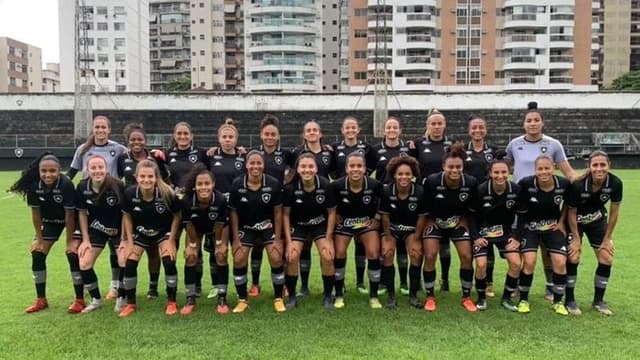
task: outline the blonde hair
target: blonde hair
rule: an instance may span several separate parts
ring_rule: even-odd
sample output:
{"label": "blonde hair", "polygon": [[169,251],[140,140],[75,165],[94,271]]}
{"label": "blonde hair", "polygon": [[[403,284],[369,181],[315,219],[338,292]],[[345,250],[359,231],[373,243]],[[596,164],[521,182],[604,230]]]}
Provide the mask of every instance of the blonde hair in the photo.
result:
{"label": "blonde hair", "polygon": [[231,129],[236,135],[237,138],[239,134],[239,133],[235,125],[235,123],[233,119],[229,117],[227,117],[224,122],[218,129],[218,135],[219,137],[223,129]]}
{"label": "blonde hair", "polygon": [[152,160],[146,159],[139,162],[136,167],[136,177],[141,168],[149,168],[153,169],[156,177],[156,186],[160,195],[161,199],[168,205],[166,206],[171,206],[173,200],[175,196],[173,189],[162,179],[159,168],[156,162]]}

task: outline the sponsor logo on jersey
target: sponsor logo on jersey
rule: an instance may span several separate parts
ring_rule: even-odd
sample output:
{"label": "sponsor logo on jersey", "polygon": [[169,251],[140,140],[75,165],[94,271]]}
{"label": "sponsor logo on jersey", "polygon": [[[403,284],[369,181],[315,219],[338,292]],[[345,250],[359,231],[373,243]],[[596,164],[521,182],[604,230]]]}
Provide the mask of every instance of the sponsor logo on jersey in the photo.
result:
{"label": "sponsor logo on jersey", "polygon": [[93,205],[93,201],[90,199],[86,199],[86,204]]}
{"label": "sponsor logo on jersey", "polygon": [[601,219],[603,216],[602,212],[599,210],[595,212],[594,213],[582,215],[578,214],[577,217],[577,222],[581,224],[588,224],[596,221]]}
{"label": "sponsor logo on jersey", "polygon": [[482,237],[489,238],[496,238],[501,237],[505,234],[504,233],[502,225],[492,225],[494,226],[485,227],[480,230],[479,233]]}
{"label": "sponsor logo on jersey", "polygon": [[438,193],[435,198],[438,199],[443,199],[445,198],[443,194]]}

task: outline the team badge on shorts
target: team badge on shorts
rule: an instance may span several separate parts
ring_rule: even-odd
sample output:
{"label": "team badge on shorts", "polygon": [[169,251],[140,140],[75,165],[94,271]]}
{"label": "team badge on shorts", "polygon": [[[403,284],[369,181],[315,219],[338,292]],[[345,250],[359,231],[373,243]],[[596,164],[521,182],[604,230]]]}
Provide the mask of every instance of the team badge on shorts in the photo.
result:
{"label": "team badge on shorts", "polygon": [[118,199],[114,196],[110,196],[106,198],[106,201],[109,206],[114,206],[116,204],[117,200]]}
{"label": "team badge on shorts", "polygon": [[267,193],[263,194],[262,193],[261,199],[262,197],[262,200],[265,204],[269,202],[271,198],[271,194]]}
{"label": "team badge on shorts", "polygon": [[469,196],[469,194],[464,192],[463,192],[459,194],[459,200],[463,202],[467,200]]}
{"label": "team badge on shorts", "polygon": [[157,203],[155,206],[155,209],[157,213],[162,214],[165,212],[166,208],[166,206],[165,205],[161,203]]}
{"label": "team badge on shorts", "polygon": [[316,202],[319,204],[323,204],[325,200],[325,196],[323,195],[316,195]]}
{"label": "team badge on shorts", "polygon": [[371,196],[367,195],[362,198],[363,203],[366,205],[370,204],[372,199]]}
{"label": "team badge on shorts", "polygon": [[61,195],[55,195],[54,194],[53,199],[56,203],[62,203],[63,199],[63,196]]}
{"label": "team badge on shorts", "polygon": [[198,158],[197,155],[193,154],[194,155],[189,155],[189,157],[188,158],[191,163],[196,163]]}

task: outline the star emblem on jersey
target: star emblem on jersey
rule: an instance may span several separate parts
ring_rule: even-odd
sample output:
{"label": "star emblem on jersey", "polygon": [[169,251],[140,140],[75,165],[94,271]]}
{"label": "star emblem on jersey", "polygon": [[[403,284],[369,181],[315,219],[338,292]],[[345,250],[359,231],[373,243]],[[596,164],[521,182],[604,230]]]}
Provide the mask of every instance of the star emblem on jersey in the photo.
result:
{"label": "star emblem on jersey", "polygon": [[542,146],[540,149],[540,150],[542,153],[546,153],[548,149],[546,146]]}
{"label": "star emblem on jersey", "polygon": [[189,155],[189,157],[188,158],[191,163],[196,163],[197,161],[197,155],[193,154],[195,155]]}
{"label": "star emblem on jersey", "polygon": [[208,215],[209,219],[213,221],[217,219],[218,215],[218,213],[214,212],[210,212]]}
{"label": "star emblem on jersey", "polygon": [[106,198],[106,201],[109,206],[114,206],[116,204],[117,200],[118,199],[114,196],[110,196]]}
{"label": "star emblem on jersey", "polygon": [[370,204],[372,199],[371,196],[367,195],[362,198],[363,203],[366,205]]}
{"label": "star emblem on jersey", "polygon": [[160,214],[164,213],[166,209],[166,206],[163,204],[160,203],[155,205],[156,212]]}
{"label": "star emblem on jersey", "polygon": [[320,204],[324,203],[325,199],[325,196],[323,195],[316,195],[316,201],[319,205]]}
{"label": "star emblem on jersey", "polygon": [[271,198],[271,194],[267,193],[263,194],[262,193],[261,199],[262,197],[262,200],[265,204],[269,202]]}
{"label": "star emblem on jersey", "polygon": [[114,157],[116,156],[116,151],[115,150],[111,150],[110,153],[111,156]]}
{"label": "star emblem on jersey", "polygon": [[63,199],[63,196],[61,195],[55,195],[54,194],[53,199],[56,203],[62,203]]}
{"label": "star emblem on jersey", "polygon": [[553,199],[555,204],[559,206],[562,201],[562,196],[560,195],[555,195]]}
{"label": "star emblem on jersey", "polygon": [[276,161],[274,162],[278,165],[281,165],[283,161],[282,157],[280,156],[276,156],[274,160]]}
{"label": "star emblem on jersey", "polygon": [[466,201],[469,195],[470,194],[466,193],[463,192],[459,194],[459,198],[462,202]]}
{"label": "star emblem on jersey", "polygon": [[515,205],[515,201],[513,200],[507,200],[506,202],[506,206],[509,210],[511,208]]}
{"label": "star emblem on jersey", "polygon": [[408,207],[410,211],[415,211],[417,208],[417,204],[415,203],[410,203],[409,202]]}
{"label": "star emblem on jersey", "polygon": [[236,161],[234,165],[234,166],[236,170],[240,170],[242,167],[242,163],[238,161]]}
{"label": "star emblem on jersey", "polygon": [[606,194],[602,194],[600,195],[600,199],[603,203],[604,202],[608,201],[610,197],[608,197],[610,196]]}

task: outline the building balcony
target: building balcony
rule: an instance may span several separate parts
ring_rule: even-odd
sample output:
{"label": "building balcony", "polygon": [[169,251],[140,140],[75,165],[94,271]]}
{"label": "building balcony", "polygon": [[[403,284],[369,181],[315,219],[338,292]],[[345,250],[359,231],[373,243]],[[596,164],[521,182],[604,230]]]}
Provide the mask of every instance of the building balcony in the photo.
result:
{"label": "building balcony", "polygon": [[574,61],[573,56],[569,55],[550,55],[549,58],[549,67],[555,69],[573,69],[574,65]]}
{"label": "building balcony", "polygon": [[538,64],[537,60],[535,56],[512,56],[510,57],[506,57],[504,60],[503,70],[528,69],[538,69]]}
{"label": "building balcony", "polygon": [[434,91],[435,87],[433,80],[429,77],[405,77],[407,78],[399,77],[395,77],[392,81],[392,86],[394,90],[415,90],[430,91]]}
{"label": "building balcony", "polygon": [[267,91],[318,91],[319,87],[315,80],[306,80],[300,77],[268,77],[259,79],[252,80],[247,84],[251,91],[260,91],[262,90]]}
{"label": "building balcony", "polygon": [[307,0],[266,0],[262,1],[256,1],[248,4],[245,10],[249,16],[261,14],[266,14],[291,13],[302,14],[315,15],[317,11],[317,7],[314,2]]}
{"label": "building balcony", "polygon": [[554,48],[573,48],[574,46],[574,38],[572,35],[558,34],[551,34],[549,37],[550,43],[549,47]]}
{"label": "building balcony", "polygon": [[537,28],[539,27],[546,28],[547,24],[543,21],[538,21],[538,15],[534,13],[528,14],[516,14],[506,15],[504,21],[503,28]]}
{"label": "building balcony", "polygon": [[247,33],[276,33],[289,32],[294,33],[319,34],[319,24],[316,22],[308,22],[301,19],[287,18],[277,18],[275,19],[265,19],[261,22],[253,23],[247,26]]}
{"label": "building balcony", "polygon": [[549,79],[549,83],[552,84],[573,84],[573,78],[570,76],[550,76]]}
{"label": "building balcony", "polygon": [[287,52],[310,53],[315,53],[319,51],[318,47],[313,42],[280,40],[265,40],[261,41],[252,41],[247,49],[249,53],[268,52],[281,52],[285,51]]}
{"label": "building balcony", "polygon": [[538,42],[542,42],[542,38],[546,35],[524,34],[513,34],[515,35],[510,35],[503,38],[503,48],[507,49],[512,48],[524,48],[522,47],[531,48],[536,48]]}

